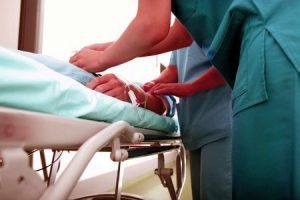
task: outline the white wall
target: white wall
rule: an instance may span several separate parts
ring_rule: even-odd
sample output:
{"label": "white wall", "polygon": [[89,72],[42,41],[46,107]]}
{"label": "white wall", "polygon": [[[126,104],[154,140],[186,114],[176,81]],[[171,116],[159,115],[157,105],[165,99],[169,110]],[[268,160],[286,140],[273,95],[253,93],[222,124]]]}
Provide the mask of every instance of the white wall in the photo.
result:
{"label": "white wall", "polygon": [[19,25],[20,13],[21,0],[0,0],[0,46],[6,47],[9,48],[17,48],[18,46]]}
{"label": "white wall", "polygon": [[[137,0],[66,0],[46,0],[44,6],[45,10],[44,15],[43,40],[42,45],[42,53],[56,57],[67,61],[74,51],[79,49],[86,45],[98,42],[104,42],[113,41],[117,39],[135,15],[137,10]],[[136,59],[111,69],[106,72],[109,73],[114,73],[125,80],[131,81],[142,82],[150,81],[151,80],[159,75],[159,63],[162,62],[168,65],[169,58],[169,54],[165,54],[158,57],[154,56]]]}

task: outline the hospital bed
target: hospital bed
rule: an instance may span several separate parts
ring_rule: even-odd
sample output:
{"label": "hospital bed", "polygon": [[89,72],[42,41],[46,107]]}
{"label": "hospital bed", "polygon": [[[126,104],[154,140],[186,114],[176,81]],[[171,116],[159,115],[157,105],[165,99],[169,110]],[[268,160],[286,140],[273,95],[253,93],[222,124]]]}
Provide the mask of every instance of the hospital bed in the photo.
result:
{"label": "hospital bed", "polygon": [[[111,159],[117,162],[121,162],[129,158],[158,154],[158,166],[155,172],[162,181],[163,185],[168,188],[172,199],[178,199],[181,193],[185,172],[185,154],[178,135],[163,135],[157,131],[137,128],[134,128],[127,123],[121,121],[110,124],[81,119],[71,119],[44,114],[2,107],[0,110],[0,199],[67,199],[90,160],[96,152],[102,150],[107,151],[111,151]],[[28,157],[27,153],[35,149],[51,149],[56,151],[69,150],[77,150],[76,154],[68,166],[56,181],[54,175],[58,169],[53,166],[47,179],[43,181],[29,165]],[[172,169],[165,168],[163,153],[172,150],[177,151],[176,172],[177,188],[173,185],[171,177],[172,173]],[[110,199],[121,199],[121,168],[119,168],[118,178],[116,181],[116,190],[115,194],[109,195],[107,194],[97,195],[98,199],[114,197]],[[136,197],[127,195],[127,199],[141,199]],[[48,187],[45,181],[49,183]]]}
{"label": "hospital bed", "polygon": [[[129,104],[95,92],[88,89],[67,77],[62,76],[50,70],[46,67],[30,59],[12,53],[0,48],[0,174],[0,199],[15,199],[32,200],[37,199],[52,200],[69,199],[73,189],[81,182],[78,180],[97,151],[111,151],[111,159],[118,163],[118,175],[116,179],[115,193],[109,194],[95,194],[76,197],[76,199],[144,199],[135,195],[126,194],[122,195],[122,164],[125,160],[152,155],[157,155],[158,165],[155,171],[161,181],[162,185],[168,189],[171,199],[179,199],[185,177],[185,153],[180,138],[176,133],[176,126],[173,120],[167,118]],[[57,179],[57,173],[59,166],[60,151],[76,151],[75,156]],[[176,187],[171,179],[174,170],[165,167],[164,152],[176,151]],[[43,178],[36,173],[32,168],[29,155],[35,151],[41,151],[41,163],[43,167]],[[53,161],[48,172],[43,152],[46,148],[53,150]]]}

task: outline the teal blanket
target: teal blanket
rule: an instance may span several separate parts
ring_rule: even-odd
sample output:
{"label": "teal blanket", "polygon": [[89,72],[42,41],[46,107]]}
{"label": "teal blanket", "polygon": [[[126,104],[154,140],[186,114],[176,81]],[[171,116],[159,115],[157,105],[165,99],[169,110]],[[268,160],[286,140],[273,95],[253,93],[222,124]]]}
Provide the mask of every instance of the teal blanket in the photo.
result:
{"label": "teal blanket", "polygon": [[[41,60],[22,55],[22,52],[11,51],[0,47],[0,106],[15,108],[39,112],[47,113],[60,116],[76,118],[82,118],[92,120],[108,122],[109,123],[122,120],[127,122],[136,127],[151,129],[167,132],[173,132],[178,129],[172,118],[158,115],[148,110],[134,106],[130,104],[100,93],[94,91],[87,88],[81,83],[50,68],[47,65],[55,65],[56,62],[49,62],[50,58],[45,56],[47,63],[43,62],[43,56],[39,57]],[[50,67],[59,67],[57,65]]]}

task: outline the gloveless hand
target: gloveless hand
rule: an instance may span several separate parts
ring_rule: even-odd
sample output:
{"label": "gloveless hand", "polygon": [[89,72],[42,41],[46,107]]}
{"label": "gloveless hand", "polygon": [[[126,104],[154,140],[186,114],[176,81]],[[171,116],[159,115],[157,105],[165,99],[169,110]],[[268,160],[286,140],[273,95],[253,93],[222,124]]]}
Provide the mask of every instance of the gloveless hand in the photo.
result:
{"label": "gloveless hand", "polygon": [[194,90],[192,86],[192,84],[186,83],[158,83],[149,90],[150,93],[157,95],[173,95],[179,97],[185,97],[189,96],[194,95]]}
{"label": "gloveless hand", "polygon": [[72,56],[69,61],[71,63],[89,72],[100,72],[106,70],[107,68],[101,65],[103,57],[103,51],[96,51],[91,49],[85,48],[83,48]]}

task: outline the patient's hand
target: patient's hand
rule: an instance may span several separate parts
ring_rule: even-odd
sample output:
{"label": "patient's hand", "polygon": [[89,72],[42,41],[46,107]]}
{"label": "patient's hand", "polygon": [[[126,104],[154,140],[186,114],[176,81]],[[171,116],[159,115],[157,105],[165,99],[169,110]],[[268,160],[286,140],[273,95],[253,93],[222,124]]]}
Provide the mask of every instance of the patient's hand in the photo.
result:
{"label": "patient's hand", "polygon": [[148,93],[144,92],[143,89],[140,88],[134,85],[128,85],[113,74],[107,74],[100,77],[97,77],[87,84],[86,86],[91,89],[105,94],[116,98],[123,101],[130,102],[131,102],[128,93],[129,90],[132,90],[136,97],[136,101],[143,107],[159,114],[160,114],[164,113],[169,106],[164,104],[168,102],[163,101],[163,99],[155,95]]}
{"label": "patient's hand", "polygon": [[105,74],[107,75],[102,75],[104,76],[94,78],[91,82],[89,82],[86,86],[91,89],[102,93],[116,98],[123,101],[130,102],[130,100],[127,92],[126,83],[119,79],[113,74]]}

